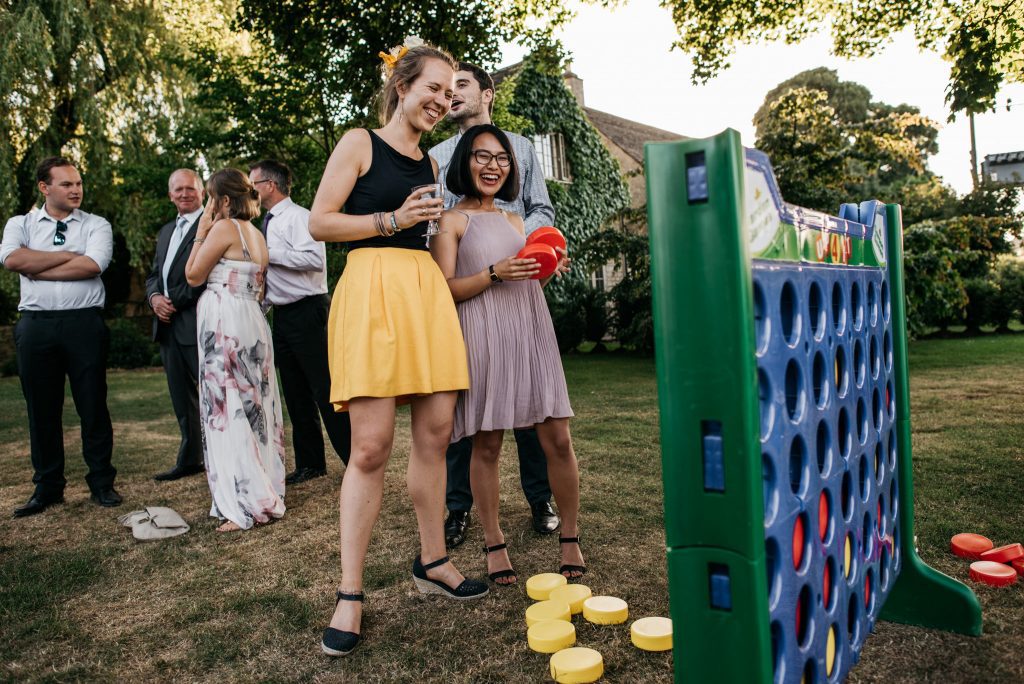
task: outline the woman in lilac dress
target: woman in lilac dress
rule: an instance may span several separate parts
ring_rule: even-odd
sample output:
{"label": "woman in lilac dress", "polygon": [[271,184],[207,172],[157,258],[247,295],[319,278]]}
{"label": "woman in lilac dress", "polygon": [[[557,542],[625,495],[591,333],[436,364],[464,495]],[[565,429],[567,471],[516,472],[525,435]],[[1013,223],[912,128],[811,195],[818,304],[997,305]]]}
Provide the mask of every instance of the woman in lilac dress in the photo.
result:
{"label": "woman in lilac dress", "polygon": [[250,529],[254,525],[283,517],[285,484],[283,421],[273,359],[273,350],[269,328],[260,306],[269,254],[262,234],[249,222],[259,214],[259,196],[244,173],[232,168],[215,172],[206,185],[209,199],[199,225],[186,268],[186,277],[190,285],[208,284],[197,305],[197,333],[200,358],[200,413],[206,470],[213,500],[210,515],[226,521],[216,529],[220,532]]}
{"label": "woman in lilac dress", "polygon": [[[494,199],[514,200],[519,188],[516,160],[507,136],[494,125],[481,125],[468,129],[457,145],[446,179],[449,191],[464,198],[441,217],[441,234],[432,239],[431,249],[455,299],[467,350],[471,386],[457,400],[452,442],[473,435],[473,449],[470,470],[471,486],[484,532],[489,577],[498,585],[513,584],[517,579],[508,556],[498,516],[499,488],[498,465],[504,430],[535,426],[547,459],[551,487],[562,518],[560,573],[573,580],[586,572],[578,540],[579,476],[569,428],[572,412],[551,319],[541,287],[548,281],[532,279],[540,269],[536,260],[514,258],[526,241],[523,218],[496,208]],[[567,272],[569,261],[563,252],[556,274]]]}

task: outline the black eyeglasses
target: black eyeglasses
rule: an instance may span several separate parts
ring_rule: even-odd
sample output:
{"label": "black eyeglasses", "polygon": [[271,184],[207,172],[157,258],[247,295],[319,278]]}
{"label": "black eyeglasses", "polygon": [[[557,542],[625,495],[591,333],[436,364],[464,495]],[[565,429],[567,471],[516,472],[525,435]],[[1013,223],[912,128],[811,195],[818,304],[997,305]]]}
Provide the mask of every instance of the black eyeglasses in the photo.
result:
{"label": "black eyeglasses", "polygon": [[68,230],[68,225],[62,221],[58,221],[56,225],[56,231],[53,240],[53,245],[59,246],[66,244],[66,237],[64,233]]}
{"label": "black eyeglasses", "polygon": [[273,180],[271,179],[260,179],[262,180],[253,181],[252,183],[254,186],[263,183],[269,182],[273,182]]}
{"label": "black eyeglasses", "polygon": [[499,167],[509,167],[511,163],[511,154],[505,153],[493,154],[485,150],[473,150],[472,154],[477,163],[483,166],[487,166],[493,158],[497,163]]}

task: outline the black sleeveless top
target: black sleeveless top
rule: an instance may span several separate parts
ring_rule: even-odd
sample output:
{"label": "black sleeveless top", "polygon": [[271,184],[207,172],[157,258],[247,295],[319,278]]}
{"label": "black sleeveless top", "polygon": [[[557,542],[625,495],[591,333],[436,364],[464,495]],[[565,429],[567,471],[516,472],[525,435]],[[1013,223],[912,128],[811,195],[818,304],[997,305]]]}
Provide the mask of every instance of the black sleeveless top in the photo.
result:
{"label": "black sleeveless top", "polygon": [[[391,212],[400,208],[414,187],[435,182],[430,156],[424,153],[422,159],[416,160],[398,152],[371,130],[367,129],[371,139],[372,153],[370,169],[356,181],[344,208],[345,213],[351,215],[366,215],[378,212]],[[390,237],[378,236],[347,242],[348,250],[366,247],[392,247],[427,251],[426,236],[427,222],[423,221]],[[390,229],[390,215],[385,218]]]}

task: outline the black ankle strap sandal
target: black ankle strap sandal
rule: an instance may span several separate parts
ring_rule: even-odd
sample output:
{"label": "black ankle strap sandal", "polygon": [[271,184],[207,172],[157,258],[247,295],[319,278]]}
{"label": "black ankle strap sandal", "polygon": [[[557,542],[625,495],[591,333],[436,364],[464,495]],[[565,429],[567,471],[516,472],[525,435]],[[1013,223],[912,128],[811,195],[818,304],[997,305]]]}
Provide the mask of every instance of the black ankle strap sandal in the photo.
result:
{"label": "black ankle strap sandal", "polygon": [[[570,580],[577,579],[583,576],[586,572],[587,568],[581,565],[567,564],[563,564],[559,569],[560,574],[570,573],[566,578]],[[574,544],[579,545],[579,536],[573,537],[559,537],[559,544]]]}
{"label": "black ankle strap sandal", "polygon": [[[517,574],[513,567],[493,572],[488,574],[488,578],[498,586],[509,586],[515,583],[517,578]],[[507,544],[503,542],[499,544],[491,546],[483,546],[483,551],[485,555],[499,550],[507,549]],[[511,577],[513,581],[499,583],[497,580]]]}
{"label": "black ankle strap sandal", "polygon": [[484,582],[467,578],[462,581],[459,586],[454,588],[442,581],[426,577],[426,571],[443,565],[449,561],[449,557],[445,556],[440,559],[431,562],[425,565],[421,563],[418,555],[414,560],[412,571],[415,584],[421,593],[430,594],[439,594],[455,600],[469,600],[479,598],[487,594],[489,590]]}
{"label": "black ankle strap sandal", "polygon": [[[328,627],[324,631],[321,644],[322,651],[329,656],[336,657],[346,656],[354,650],[360,641],[360,634]],[[342,600],[363,602],[365,598],[363,592],[348,592],[336,591],[336,607]]]}

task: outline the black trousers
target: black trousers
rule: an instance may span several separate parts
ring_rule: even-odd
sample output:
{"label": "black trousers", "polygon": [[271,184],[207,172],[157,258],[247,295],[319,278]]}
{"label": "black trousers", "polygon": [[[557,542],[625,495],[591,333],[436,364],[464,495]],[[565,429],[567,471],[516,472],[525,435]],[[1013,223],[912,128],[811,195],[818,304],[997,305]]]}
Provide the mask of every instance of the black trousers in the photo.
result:
{"label": "black trousers", "polygon": [[330,374],[328,362],[326,325],[330,304],[329,296],[325,294],[310,296],[288,305],[274,306],[273,335],[275,363],[280,372],[282,391],[292,425],[296,469],[308,468],[322,470],[326,467],[324,443],[321,428],[321,419],[334,449],[344,464],[348,463],[351,450],[351,426],[348,412],[336,413],[330,401]]}
{"label": "black trousers", "polygon": [[[166,375],[173,409],[177,418],[181,435],[181,440],[176,460],[176,468],[203,466],[203,450],[198,398],[198,352],[197,345],[182,345],[172,341],[160,344],[160,352]],[[174,337],[168,332],[167,337]]]}
{"label": "black trousers", "polygon": [[65,311],[25,311],[16,325],[14,333],[20,379],[27,406],[35,493],[47,499],[62,495],[66,482],[64,475],[65,458],[62,425],[66,377],[69,381],[76,410],[80,418],[83,457],[88,467],[87,484],[93,493],[113,485],[117,470],[111,464],[113,440],[111,421],[107,406],[106,364],[109,345],[109,331],[102,318],[100,309],[81,309]]}
{"label": "black trousers", "polygon": [[[548,478],[546,458],[534,428],[514,430],[519,458],[519,466],[522,489],[527,500],[531,505],[550,501],[552,495]],[[449,511],[467,512],[472,508],[473,499],[470,484],[470,465],[472,450],[472,437],[467,437],[449,446],[446,453],[447,475],[446,504]]]}

